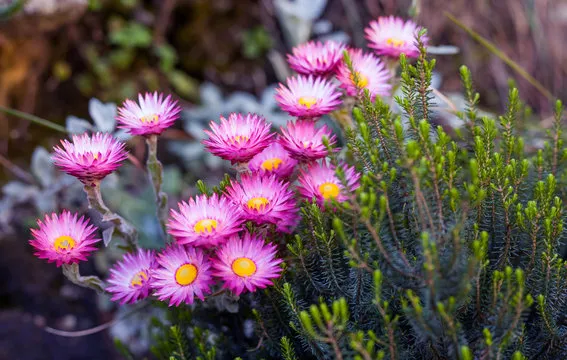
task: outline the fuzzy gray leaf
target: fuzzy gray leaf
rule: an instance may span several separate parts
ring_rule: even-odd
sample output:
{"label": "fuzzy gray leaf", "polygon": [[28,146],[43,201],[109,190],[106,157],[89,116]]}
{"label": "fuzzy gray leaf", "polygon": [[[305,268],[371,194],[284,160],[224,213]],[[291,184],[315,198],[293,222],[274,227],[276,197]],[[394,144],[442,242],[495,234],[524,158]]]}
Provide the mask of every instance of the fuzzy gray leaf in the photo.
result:
{"label": "fuzzy gray leaf", "polygon": [[41,147],[37,147],[34,151],[32,156],[31,163],[31,172],[44,188],[48,186],[55,181],[56,177],[56,170],[54,165],[50,154],[45,148]]}
{"label": "fuzzy gray leaf", "polygon": [[105,104],[95,98],[91,98],[89,102],[89,113],[93,120],[98,130],[102,132],[112,132],[116,126],[116,122],[115,118],[116,114],[116,104],[112,103],[107,103]]}
{"label": "fuzzy gray leaf", "polygon": [[115,229],[114,226],[113,226],[104,230],[102,234],[103,236],[103,242],[105,246],[108,246],[110,243],[112,239],[113,234]]}
{"label": "fuzzy gray leaf", "polygon": [[86,120],[71,115],[66,118],[66,129],[69,133],[74,134],[81,134],[87,131],[92,131],[93,129],[93,125]]}

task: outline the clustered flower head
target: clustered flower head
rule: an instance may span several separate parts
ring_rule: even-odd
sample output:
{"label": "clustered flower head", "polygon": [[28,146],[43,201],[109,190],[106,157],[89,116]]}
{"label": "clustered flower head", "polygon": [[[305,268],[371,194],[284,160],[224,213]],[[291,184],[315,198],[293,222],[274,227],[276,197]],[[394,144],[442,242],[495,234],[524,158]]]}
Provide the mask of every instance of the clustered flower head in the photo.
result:
{"label": "clustered flower head", "polygon": [[113,294],[111,301],[118,301],[122,304],[129,303],[134,303],[149,296],[151,290],[152,274],[156,267],[156,262],[154,252],[149,250],[140,249],[135,253],[128,253],[110,269],[110,276],[107,282],[111,285],[105,289],[109,292]]}
{"label": "clustered flower head", "polygon": [[328,151],[323,139],[326,138],[329,145],[333,146],[336,142],[336,137],[326,125],[322,125],[321,127],[317,127],[315,122],[310,120],[298,120],[295,122],[289,122],[285,128],[281,127],[281,136],[280,141],[285,150],[287,150],[294,159],[306,161],[315,160],[328,156]]}
{"label": "clustered flower head", "polygon": [[96,228],[92,225],[83,217],[79,218],[77,214],[73,214],[68,211],[64,211],[59,215],[55,213],[50,216],[46,214],[43,221],[37,220],[38,229],[31,229],[31,233],[34,238],[29,242],[36,250],[35,255],[50,262],[55,262],[58,267],[64,264],[71,264],[86,260],[87,255],[96,250],[95,244],[101,240],[95,236]]}
{"label": "clustered flower head", "polygon": [[250,171],[254,173],[266,174],[273,174],[281,178],[285,179],[291,176],[295,169],[298,163],[298,161],[292,158],[290,155],[278,141],[271,144],[266,148],[251,159],[248,164]]}
{"label": "clustered flower head", "polygon": [[92,135],[86,134],[72,136],[72,141],[64,140],[61,141],[61,147],[55,146],[53,159],[56,166],[65,172],[77,178],[86,185],[92,186],[120,167],[122,162],[127,158],[127,152],[125,149],[125,144],[117,140],[111,135],[107,133],[96,133]]}
{"label": "clustered flower head", "polygon": [[316,162],[310,164],[307,168],[302,170],[298,179],[299,183],[298,190],[303,197],[308,200],[316,200],[319,205],[323,206],[325,202],[334,200],[340,202],[346,201],[351,193],[359,187],[359,182],[360,174],[352,167],[341,165],[346,181],[346,187],[336,175],[335,167],[323,160],[320,163]]}
{"label": "clustered flower head", "polygon": [[283,110],[294,116],[306,118],[316,118],[336,110],[341,103],[340,94],[334,84],[322,78],[318,78],[301,76],[287,78],[286,87],[282,83],[276,91],[275,99]]}
{"label": "clustered flower head", "polygon": [[[402,54],[409,58],[415,58],[419,56],[419,50],[416,44],[416,39],[421,29],[417,24],[410,20],[406,21],[397,17],[390,16],[388,17],[379,17],[376,21],[371,21],[369,25],[365,30],[366,37],[369,42],[369,47],[375,50],[376,54],[390,57],[397,58]],[[421,39],[425,45],[428,41],[427,36],[422,36]]]}
{"label": "clustered flower head", "polygon": [[164,98],[163,94],[155,92],[153,94],[147,93],[145,95],[139,94],[137,103],[129,99],[125,101],[122,107],[118,108],[118,115],[116,118],[119,123],[119,127],[126,129],[131,135],[159,135],[173,124],[179,117],[182,108],[172,99],[170,95]]}
{"label": "clustered flower head", "polygon": [[231,113],[228,118],[220,117],[220,124],[211,121],[210,126],[211,130],[204,130],[209,137],[208,141],[207,139],[202,142],[211,153],[233,163],[247,162],[258,153],[269,145],[273,135],[270,131],[270,126],[263,117],[256,114],[248,114],[244,115],[236,113]]}
{"label": "clustered flower head", "polygon": [[323,76],[330,75],[335,69],[338,64],[341,60],[343,55],[343,51],[346,47],[344,44],[333,41],[320,42],[316,41],[309,41],[292,49],[292,54],[287,55],[288,62],[291,68],[300,74],[306,75]]}
{"label": "clustered flower head", "polygon": [[233,203],[227,198],[214,194],[210,197],[203,195],[190,199],[189,202],[179,202],[179,212],[171,210],[170,220],[168,224],[168,231],[176,240],[178,244],[186,244],[196,246],[212,247],[223,243],[227,238],[236,234],[241,230],[244,220],[239,207]]}
{"label": "clustered flower head", "polygon": [[338,66],[337,73],[337,79],[341,82],[341,86],[349,96],[356,96],[363,90],[368,90],[372,100],[377,96],[386,96],[390,95],[391,87],[390,82],[390,74],[382,61],[372,54],[363,52],[360,48],[348,51],[352,67],[352,71],[346,63],[342,63]]}

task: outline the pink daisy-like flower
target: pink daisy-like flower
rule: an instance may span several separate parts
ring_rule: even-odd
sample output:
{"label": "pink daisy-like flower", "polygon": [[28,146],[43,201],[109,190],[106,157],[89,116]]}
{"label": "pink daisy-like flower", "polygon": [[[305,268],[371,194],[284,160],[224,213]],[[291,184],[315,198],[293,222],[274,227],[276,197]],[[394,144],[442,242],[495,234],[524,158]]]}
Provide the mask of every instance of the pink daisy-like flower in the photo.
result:
{"label": "pink daisy-like flower", "polygon": [[31,229],[31,233],[34,238],[29,242],[36,250],[35,255],[42,259],[46,259],[49,263],[56,262],[57,268],[63,264],[71,264],[86,260],[87,256],[97,248],[93,245],[101,240],[95,236],[96,228],[90,224],[88,220],[83,217],[78,218],[77,214],[73,214],[65,210],[59,215],[52,213],[50,218],[47,214],[43,221],[37,219],[38,229]]}
{"label": "pink daisy-like flower", "polygon": [[344,44],[332,41],[327,41],[324,43],[316,41],[310,41],[292,48],[292,54],[287,54],[287,59],[290,67],[299,73],[304,75],[325,76],[333,72],[335,68],[342,58],[342,53],[345,48]]}
{"label": "pink daisy-like flower", "polygon": [[156,263],[153,251],[140,249],[134,254],[129,253],[124,255],[123,259],[115,264],[110,270],[110,276],[107,283],[112,284],[105,289],[113,294],[111,301],[118,301],[122,304],[129,303],[134,303],[149,296],[151,288],[152,272],[156,265]]}
{"label": "pink daisy-like flower", "polygon": [[220,117],[220,124],[211,121],[210,125],[211,131],[205,130],[204,132],[209,136],[209,140],[203,140],[203,143],[211,153],[233,163],[242,162],[246,162],[269,145],[274,134],[270,132],[270,126],[263,117],[255,114],[250,114],[244,115],[236,113],[231,113],[228,118]]}
{"label": "pink daisy-like flower", "polygon": [[153,94],[147,93],[144,95],[138,94],[138,104],[130,99],[125,100],[123,106],[118,109],[118,115],[116,118],[120,124],[119,127],[126,129],[131,135],[143,135],[145,136],[154,134],[158,135],[171,126],[178,119],[181,108],[176,101],[172,100],[170,95],[164,99],[164,95],[160,93],[154,92]]}
{"label": "pink daisy-like flower", "polygon": [[291,232],[299,220],[297,204],[294,198],[294,194],[289,188],[288,183],[278,179],[275,175],[266,176],[256,173],[251,174],[242,174],[240,183],[233,180],[230,185],[226,190],[229,198],[243,210],[244,217],[259,224],[274,224],[279,231],[286,232]]}
{"label": "pink daisy-like flower", "polygon": [[172,209],[168,226],[168,231],[176,240],[178,244],[189,244],[195,246],[213,247],[222,243],[229,237],[239,232],[244,221],[241,216],[241,209],[225,197],[220,197],[214,193],[210,198],[205,195],[201,195],[191,199],[187,202],[179,202],[179,212]]}
{"label": "pink daisy-like flower", "polygon": [[197,248],[187,248],[181,245],[175,245],[167,248],[157,257],[157,261],[160,267],[152,272],[152,288],[156,289],[155,295],[162,301],[169,300],[169,306],[177,306],[182,303],[193,304],[195,296],[203,301],[206,294],[211,292],[210,287],[214,282],[211,275],[211,266],[209,261],[201,250]]}
{"label": "pink daisy-like flower", "polygon": [[[411,20],[405,21],[399,17],[390,16],[388,17],[380,17],[375,21],[371,21],[369,25],[365,30],[366,37],[369,41],[369,47],[375,50],[378,55],[383,55],[395,58],[399,58],[402,53],[411,58],[415,58],[419,56],[419,50],[416,44],[416,38],[421,28]],[[422,40],[426,45],[428,41],[427,36],[422,36]]]}
{"label": "pink daisy-like flower", "polygon": [[359,90],[368,89],[372,100],[377,96],[386,96],[390,95],[391,85],[389,84],[390,74],[383,63],[375,56],[369,53],[365,53],[360,49],[349,50],[349,55],[352,62],[354,72],[352,73],[343,61],[337,68],[337,78],[341,83],[341,87],[345,89],[348,95],[352,96],[356,96]]}
{"label": "pink daisy-like flower", "polygon": [[65,172],[77,178],[83,183],[87,185],[92,185],[99,181],[118,168],[127,157],[127,152],[125,149],[125,144],[117,140],[111,135],[107,133],[96,133],[91,136],[85,133],[80,135],[72,135],[72,142],[65,140],[61,140],[61,147],[55,146],[53,158],[55,165]]}
{"label": "pink daisy-like flower", "polygon": [[245,289],[251,292],[261,289],[273,284],[272,279],[280,277],[282,269],[279,265],[283,261],[276,257],[276,246],[273,244],[265,244],[263,239],[255,235],[245,233],[242,239],[237,236],[230,238],[225,245],[216,252],[216,257],[212,260],[214,269],[212,274],[224,281],[223,287],[227,288],[234,292],[236,295],[240,295]]}
{"label": "pink daisy-like flower", "polygon": [[281,178],[287,178],[292,174],[298,162],[294,159],[290,157],[290,155],[279,142],[274,142],[261,152],[251,159],[248,164],[249,168],[252,172],[258,172],[264,174],[274,174]]}
{"label": "pink daisy-like flower", "polygon": [[342,183],[336,175],[334,166],[324,161],[320,163],[310,163],[307,168],[301,171],[298,179],[299,183],[298,188],[299,193],[306,199],[316,199],[319,205],[323,206],[325,202],[334,199],[340,203],[348,199],[349,195],[347,191],[355,191],[359,186],[359,182],[360,174],[352,167],[343,164],[343,169],[348,186],[348,190],[344,187]]}
{"label": "pink daisy-like flower", "polygon": [[285,128],[281,127],[281,134],[280,141],[282,145],[290,154],[294,158],[298,160],[308,161],[322,158],[328,155],[328,151],[322,140],[325,136],[332,147],[336,142],[336,137],[326,125],[316,128],[315,122],[311,120],[297,120],[295,123],[290,121]]}
{"label": "pink daisy-like flower", "polygon": [[332,111],[338,108],[341,103],[341,94],[333,83],[323,78],[315,78],[311,76],[299,76],[288,78],[286,82],[287,86],[281,84],[276,90],[275,98],[281,109],[293,116],[302,117],[319,117]]}

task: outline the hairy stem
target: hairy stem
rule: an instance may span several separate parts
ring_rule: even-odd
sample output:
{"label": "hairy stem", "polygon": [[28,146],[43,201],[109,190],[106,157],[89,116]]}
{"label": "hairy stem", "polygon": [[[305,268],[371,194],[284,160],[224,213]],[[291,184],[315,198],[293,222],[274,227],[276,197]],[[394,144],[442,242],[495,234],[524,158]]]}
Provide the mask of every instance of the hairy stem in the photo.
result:
{"label": "hairy stem", "polygon": [[96,276],[81,276],[79,272],[79,268],[77,263],[72,264],[64,264],[62,267],[62,271],[65,277],[66,277],[73,283],[82,287],[89,288],[94,290],[99,293],[104,293],[104,286],[102,280]]}
{"label": "hairy stem", "polygon": [[167,215],[168,217],[167,200],[168,198],[166,193],[162,191],[163,173],[163,167],[157,156],[157,147],[158,135],[151,135],[146,140],[148,148],[148,156],[146,165],[150,181],[153,187],[156,198],[157,216],[163,232],[163,234],[167,234],[166,229]]}
{"label": "hairy stem", "polygon": [[132,249],[135,249],[137,244],[137,232],[133,225],[131,224],[125,219],[119,215],[111,211],[105,204],[102,198],[100,187],[100,183],[96,183],[92,186],[85,184],[84,189],[87,195],[89,206],[89,208],[94,209],[102,215],[102,221],[112,223],[117,232],[126,242]]}

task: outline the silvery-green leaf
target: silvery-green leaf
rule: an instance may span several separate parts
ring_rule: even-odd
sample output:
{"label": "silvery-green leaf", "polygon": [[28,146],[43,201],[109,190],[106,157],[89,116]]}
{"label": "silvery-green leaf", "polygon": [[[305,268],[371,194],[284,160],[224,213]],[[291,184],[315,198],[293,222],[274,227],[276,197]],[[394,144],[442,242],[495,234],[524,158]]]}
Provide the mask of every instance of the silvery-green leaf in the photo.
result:
{"label": "silvery-green leaf", "polygon": [[115,229],[114,226],[113,226],[104,230],[102,234],[103,240],[105,247],[109,245],[112,239],[113,234]]}
{"label": "silvery-green leaf", "polygon": [[81,134],[87,131],[93,131],[93,125],[86,120],[71,115],[66,118],[66,129],[69,133],[74,134]]}
{"label": "silvery-green leaf", "polygon": [[313,25],[313,32],[318,35],[321,35],[326,34],[332,31],[333,25],[329,20],[325,19],[323,19],[316,21]]}
{"label": "silvery-green leaf", "polygon": [[40,183],[44,187],[46,187],[55,181],[56,177],[56,171],[50,154],[45,148],[41,147],[36,147],[33,153],[31,160],[31,172]]}
{"label": "silvery-green leaf", "polygon": [[37,195],[38,191],[37,187],[28,185],[18,181],[11,181],[2,187],[2,192],[5,196],[13,199],[17,203],[21,202],[26,201],[36,195]]}
{"label": "silvery-green leaf", "polygon": [[114,137],[121,141],[126,141],[131,138],[131,135],[124,129],[119,129],[114,133]]}
{"label": "silvery-green leaf", "polygon": [[39,212],[44,213],[50,212],[56,210],[57,206],[57,203],[56,198],[54,193],[48,193],[44,192],[38,196],[33,196],[34,202],[36,208]]}
{"label": "silvery-green leaf", "polygon": [[89,102],[89,113],[95,124],[98,130],[102,132],[112,132],[116,126],[116,122],[115,118],[116,114],[116,105],[112,103],[105,104],[95,98],[91,98]]}
{"label": "silvery-green leaf", "polygon": [[225,108],[229,111],[236,111],[244,113],[253,113],[258,111],[260,107],[256,98],[252,95],[248,93],[242,92],[236,92],[226,101]]}
{"label": "silvery-green leaf", "polygon": [[275,0],[274,4],[277,11],[280,12],[306,20],[313,21],[321,16],[327,4],[327,0]]}
{"label": "silvery-green leaf", "polygon": [[205,83],[200,86],[200,99],[203,106],[211,107],[218,106],[222,103],[222,94],[218,87],[211,83]]}
{"label": "silvery-green leaf", "polygon": [[265,88],[265,89],[262,93],[261,97],[261,101],[260,101],[264,108],[268,109],[272,109],[277,108],[277,103],[275,99],[276,90],[277,86],[276,84],[272,84]]}
{"label": "silvery-green leaf", "polygon": [[191,135],[196,139],[200,139],[198,140],[204,139],[208,136],[203,132],[204,128],[202,123],[194,122],[189,122],[185,127],[185,131]]}
{"label": "silvery-green leaf", "polygon": [[333,41],[346,44],[350,43],[351,39],[349,35],[344,32],[340,31],[337,31],[330,34],[319,37],[321,41]]}
{"label": "silvery-green leaf", "polygon": [[428,46],[427,49],[427,53],[437,55],[453,55],[457,54],[461,51],[458,47],[449,45],[442,45],[438,46]]}

